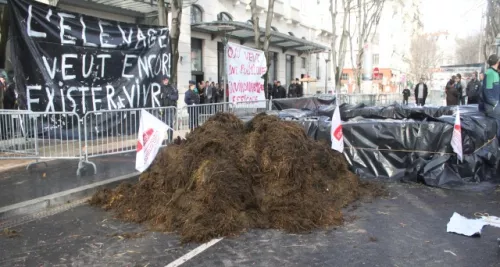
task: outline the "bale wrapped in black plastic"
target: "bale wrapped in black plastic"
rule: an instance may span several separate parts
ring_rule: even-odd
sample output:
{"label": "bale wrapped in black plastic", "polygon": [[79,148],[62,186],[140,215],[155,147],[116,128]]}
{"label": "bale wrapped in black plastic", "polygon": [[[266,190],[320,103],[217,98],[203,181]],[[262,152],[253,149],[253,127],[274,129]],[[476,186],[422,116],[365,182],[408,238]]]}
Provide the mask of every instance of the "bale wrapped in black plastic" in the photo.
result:
{"label": "bale wrapped in black plastic", "polygon": [[272,99],[272,110],[299,109],[305,109],[313,111],[317,110],[318,106],[323,105],[330,105],[335,104],[335,96],[331,95],[327,95],[323,96],[308,97],[300,98],[276,99]]}
{"label": "bale wrapped in black plastic", "polygon": [[[451,142],[454,120],[454,116],[443,116],[435,121],[397,120],[387,119],[383,120],[373,119],[367,119],[359,117],[343,123],[343,131],[345,146],[345,156],[355,172],[365,178],[378,178],[396,181],[405,181],[422,182],[428,185],[440,187],[455,187],[475,185],[480,182],[489,181],[497,181],[497,170],[499,166],[498,141],[495,136],[497,126],[496,121],[485,116],[464,114],[461,118],[462,130],[463,162],[457,163],[457,157],[451,146]],[[317,139],[322,139],[330,142],[331,121],[319,121]]]}

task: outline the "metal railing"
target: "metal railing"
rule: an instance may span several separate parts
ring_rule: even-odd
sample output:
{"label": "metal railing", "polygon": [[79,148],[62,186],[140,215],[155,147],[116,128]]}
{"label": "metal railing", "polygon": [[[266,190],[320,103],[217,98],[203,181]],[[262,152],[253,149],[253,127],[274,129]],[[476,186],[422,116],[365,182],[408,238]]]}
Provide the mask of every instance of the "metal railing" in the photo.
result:
{"label": "metal railing", "polygon": [[[84,131],[84,154],[86,162],[90,158],[107,155],[120,154],[132,152],[136,152],[137,139],[138,129],[139,131],[141,108],[135,109],[126,109],[102,111],[97,112],[93,111],[86,113],[83,119]],[[160,107],[156,108],[143,108],[175,130],[177,108],[173,107]],[[166,145],[173,140],[174,134],[173,130],[169,130],[161,146]]]}
{"label": "metal railing", "polygon": [[36,161],[27,165],[27,170],[34,164],[40,163],[47,164],[39,160],[64,159],[79,159],[82,157],[81,144],[81,135],[80,118],[77,113],[65,112],[46,112],[12,111],[0,110],[0,159],[31,159]]}
{"label": "metal railing", "polygon": [[220,112],[234,112],[234,107],[233,103],[226,102],[224,103],[202,104],[186,106],[182,107],[178,112],[177,117],[178,127],[176,128],[180,133],[188,131],[196,128],[200,126],[208,120],[212,116]]}
{"label": "metal railing", "polygon": [[259,100],[261,101],[240,102],[235,103],[234,106],[234,113],[241,116],[248,116],[255,115],[259,113],[269,111],[272,107],[272,100]]}
{"label": "metal railing", "polygon": [[[18,159],[35,160],[35,162],[28,164],[27,168],[34,164],[41,163],[46,164],[44,160],[65,159],[75,159],[79,160],[77,175],[81,175],[82,171],[87,169],[89,164],[95,174],[97,172],[96,165],[89,160],[93,158],[108,155],[131,153],[136,151],[137,138],[140,122],[140,109],[119,109],[106,111],[92,111],[87,113],[82,117],[75,113],[67,112],[36,112],[13,110],[0,110],[0,160],[10,159],[14,160]],[[168,145],[176,136],[181,136],[191,130],[203,124],[212,116],[219,112],[230,112],[240,116],[249,116],[270,110],[272,106],[272,100],[231,103],[219,103],[185,106],[179,109],[171,107],[143,108],[172,128],[164,138],[162,146]],[[402,99],[399,94],[357,95],[340,94],[339,99],[340,103],[378,105],[386,105]]]}
{"label": "metal railing", "polygon": [[376,106],[389,105],[395,103],[401,103],[403,98],[402,94],[396,93],[392,93],[388,94],[339,94],[338,98],[339,98],[340,103],[345,103],[353,105],[364,104],[370,106]]}

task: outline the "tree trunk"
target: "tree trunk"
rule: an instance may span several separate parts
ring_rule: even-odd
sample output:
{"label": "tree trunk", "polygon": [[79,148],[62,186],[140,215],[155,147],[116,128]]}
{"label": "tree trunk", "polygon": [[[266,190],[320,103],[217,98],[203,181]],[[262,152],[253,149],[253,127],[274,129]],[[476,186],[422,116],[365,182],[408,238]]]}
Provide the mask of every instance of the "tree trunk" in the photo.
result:
{"label": "tree trunk", "polygon": [[261,35],[260,30],[260,26],[259,12],[257,8],[257,4],[256,0],[251,0],[251,9],[252,19],[254,34],[254,42],[256,46],[257,49],[262,50],[263,50],[263,43],[260,39]]}
{"label": "tree trunk", "polygon": [[336,87],[339,88],[341,87],[341,80],[344,66],[345,62],[345,58],[347,53],[347,42],[349,37],[349,33],[347,29],[348,25],[350,22],[348,19],[349,16],[351,0],[343,0],[344,15],[343,19],[342,30],[342,34],[339,46],[338,57],[337,70],[335,80]]}
{"label": "tree trunk", "polygon": [[269,50],[271,35],[271,30],[272,22],[274,11],[274,4],[275,0],[269,0],[268,3],[266,22],[264,37],[264,42],[261,41],[262,34],[260,30],[259,17],[259,11],[257,7],[257,0],[251,0],[250,6],[251,8],[253,28],[254,30],[254,39],[255,45],[258,49],[263,51],[266,59],[266,63],[267,71],[263,76],[264,80],[264,86],[266,97],[267,99],[269,90],[268,86],[269,76],[269,68],[271,64],[269,56]]}
{"label": "tree trunk", "polygon": [[158,6],[158,16],[159,26],[167,26],[167,19],[165,5],[165,1],[163,0],[158,0],[157,4]]}
{"label": "tree trunk", "polygon": [[172,13],[171,32],[170,31],[171,36],[172,60],[171,77],[170,79],[172,84],[178,84],[177,77],[177,73],[179,57],[179,53],[178,49],[179,45],[180,29],[182,16],[182,12],[183,0],[171,0],[171,9]]}
{"label": "tree trunk", "polygon": [[[338,71],[337,58],[336,39],[337,41],[336,22],[338,11],[338,4],[337,0],[331,0],[330,3],[330,10],[332,30],[332,34],[333,36],[330,49],[331,49],[331,61],[330,65],[331,67],[330,73],[331,71],[331,79],[332,79],[335,86],[335,88],[333,88],[332,93],[335,93],[337,89],[336,82],[336,78]],[[326,87],[326,91],[328,91],[327,89]],[[327,76],[329,75],[324,75]]]}

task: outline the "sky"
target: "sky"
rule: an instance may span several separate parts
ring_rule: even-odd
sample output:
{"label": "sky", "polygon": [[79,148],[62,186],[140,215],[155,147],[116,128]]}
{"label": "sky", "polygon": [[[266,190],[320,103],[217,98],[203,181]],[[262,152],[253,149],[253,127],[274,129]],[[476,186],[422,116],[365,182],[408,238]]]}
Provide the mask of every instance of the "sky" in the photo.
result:
{"label": "sky", "polygon": [[481,28],[481,15],[484,11],[486,4],[486,0],[422,0],[422,5],[420,9],[425,32],[448,31],[450,34],[464,37],[479,32]]}

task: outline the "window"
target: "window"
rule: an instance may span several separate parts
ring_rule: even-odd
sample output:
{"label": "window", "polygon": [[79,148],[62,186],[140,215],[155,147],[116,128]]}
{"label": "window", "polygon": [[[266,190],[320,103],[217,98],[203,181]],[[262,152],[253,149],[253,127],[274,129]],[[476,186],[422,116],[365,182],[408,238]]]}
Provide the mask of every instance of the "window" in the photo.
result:
{"label": "window", "polygon": [[296,36],[292,33],[294,32],[289,32],[287,33],[291,36]]}
{"label": "window", "polygon": [[269,62],[270,60],[270,64],[268,73],[269,75],[269,79],[268,83],[273,83],[270,81],[274,81],[277,80],[278,61],[278,53],[274,52],[269,52],[268,57]]}
{"label": "window", "polygon": [[348,73],[342,73],[341,77],[341,81],[342,80],[346,81],[349,80],[349,77]]}
{"label": "window", "polygon": [[307,63],[307,61],[305,57],[302,57],[301,60],[301,68],[306,69]]}
{"label": "window", "polygon": [[320,76],[321,78],[320,60],[320,58],[318,54],[316,57],[316,77],[319,81],[321,79]]}
{"label": "window", "polygon": [[191,71],[194,72],[202,72],[203,70],[203,65],[202,57],[203,59],[202,50],[202,41],[201,39],[191,38],[191,65],[192,63]]}
{"label": "window", "polygon": [[225,12],[222,12],[218,14],[217,19],[217,20],[222,21],[231,21],[233,20],[231,15]]}
{"label": "window", "polygon": [[247,20],[247,24],[249,24],[253,26],[253,21],[251,20]]}
{"label": "window", "polygon": [[373,54],[373,65],[379,65],[379,54]]}
{"label": "window", "polygon": [[372,41],[374,45],[379,45],[380,41],[380,36],[378,33],[374,35]]}
{"label": "window", "polygon": [[[290,55],[286,55],[286,84],[288,84],[292,81],[291,80],[295,78],[294,67],[295,69],[295,56]],[[284,82],[283,84],[285,84]]]}
{"label": "window", "polygon": [[201,8],[200,7],[196,5],[192,5],[191,10],[191,24],[201,23],[202,21],[202,17],[203,13]]}
{"label": "window", "polygon": [[271,30],[277,32],[279,32],[276,27],[272,26],[271,25]]}

